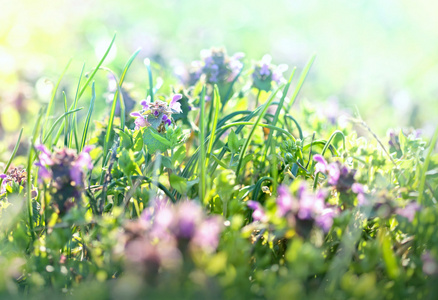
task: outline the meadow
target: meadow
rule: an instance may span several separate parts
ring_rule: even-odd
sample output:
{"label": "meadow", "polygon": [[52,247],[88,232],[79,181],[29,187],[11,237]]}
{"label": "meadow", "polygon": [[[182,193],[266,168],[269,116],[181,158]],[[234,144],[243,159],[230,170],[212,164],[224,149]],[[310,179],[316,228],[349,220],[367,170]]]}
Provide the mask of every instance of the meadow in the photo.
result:
{"label": "meadow", "polygon": [[[43,26],[31,29],[18,21],[0,34],[10,46],[0,46],[1,75],[0,98],[0,299],[146,299],[434,299],[438,289],[438,238],[435,231],[438,214],[438,128],[433,116],[437,109],[433,95],[434,57],[424,60],[414,81],[406,64],[397,70],[409,93],[392,84],[394,100],[382,101],[387,95],[355,72],[348,80],[347,67],[320,71],[330,65],[322,49],[316,54],[303,48],[287,59],[288,51],[280,51],[276,42],[259,47],[246,29],[225,42],[228,33],[216,18],[189,47],[172,31],[176,28],[198,28],[206,16],[191,24],[187,14],[204,10],[190,2],[163,1],[164,9],[146,1],[141,8],[127,5],[117,13],[91,15],[67,5],[73,17],[42,22]],[[58,24],[57,34],[81,18],[89,20],[69,32],[71,36],[57,43],[40,32],[32,50],[22,47],[32,39],[30,33]],[[245,26],[253,17],[242,15],[244,4],[208,4],[209,12],[218,5],[231,24]],[[133,16],[132,24],[157,26],[154,38],[122,24],[124,17]],[[33,10],[12,5],[6,18],[24,18]],[[181,20],[169,22],[153,20],[160,17],[176,18],[180,7]],[[359,15],[367,17],[376,10],[354,8]],[[122,32],[108,34],[108,24],[116,23]],[[75,51],[74,44],[85,50],[83,39],[94,45],[86,51]],[[252,8],[257,18],[263,4],[256,2]],[[312,4],[301,4],[297,11],[311,10]],[[280,12],[277,23],[290,24]],[[260,34],[264,31],[254,22],[250,27]],[[105,26],[99,23],[105,15],[111,21]],[[301,18],[296,24],[313,28]],[[407,94],[425,100],[414,103]],[[36,18],[49,15],[56,5]],[[223,34],[205,34],[214,28]],[[370,74],[376,71],[358,62]],[[353,69],[355,60],[345,57]],[[395,78],[381,73],[390,83]],[[98,5],[89,3],[88,13]],[[150,20],[140,18],[146,10]],[[147,40],[146,46],[132,41]]]}

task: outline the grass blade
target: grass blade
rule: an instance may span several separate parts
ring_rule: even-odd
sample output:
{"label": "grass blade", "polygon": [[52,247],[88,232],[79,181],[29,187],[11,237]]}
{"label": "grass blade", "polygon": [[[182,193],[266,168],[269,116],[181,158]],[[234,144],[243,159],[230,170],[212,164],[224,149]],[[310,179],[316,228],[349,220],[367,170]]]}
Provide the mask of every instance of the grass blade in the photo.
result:
{"label": "grass blade", "polygon": [[42,136],[44,136],[46,127],[47,127],[48,121],[53,109],[54,101],[56,93],[58,89],[60,83],[62,79],[69,67],[72,61],[72,59],[70,59],[67,64],[58,80],[52,93],[51,100],[50,98],[49,104],[46,111],[45,122],[43,129]]}
{"label": "grass blade", "polygon": [[[280,100],[276,110],[272,124],[274,126],[276,126],[279,116],[284,104],[284,102],[292,80],[296,70],[296,68],[294,68],[286,85],[283,91],[283,94]],[[273,132],[271,131],[270,130],[267,141],[265,144],[265,148],[262,161],[263,160],[264,162],[266,159],[267,153],[269,148],[271,144],[272,136]]]}
{"label": "grass blade", "polygon": [[296,88],[295,89],[294,93],[291,98],[290,102],[287,107],[286,112],[287,113],[289,112],[292,106],[295,101],[300,90],[305,80],[316,57],[316,54],[314,54],[310,59],[303,70],[301,74]]}
{"label": "grass blade", "polygon": [[219,110],[220,102],[221,104],[219,92],[217,85],[215,85],[214,88],[214,97],[213,101],[214,109],[214,114],[213,119],[212,130],[211,130],[209,143],[207,149],[207,154],[206,158],[205,163],[206,168],[208,168],[209,157],[211,156],[211,152],[213,147],[213,142],[215,138],[216,129],[218,120]]}
{"label": "grass blade", "polygon": [[151,102],[154,102],[153,82],[152,72],[151,70],[150,59],[148,58],[147,57],[144,61],[144,63],[146,67],[148,72],[149,82],[149,95],[151,98]]}
{"label": "grass blade", "polygon": [[273,100],[278,92],[283,86],[280,86],[272,95],[269,100],[265,103],[261,112],[258,118],[254,124],[247,139],[246,140],[244,146],[243,146],[240,154],[238,163],[236,171],[236,178],[238,178],[240,171],[241,166],[242,168],[243,159],[252,137],[254,134],[257,127],[267,110]]}
{"label": "grass blade", "polygon": [[112,47],[116,37],[116,34],[114,34],[114,35],[111,42],[102,58],[94,69],[92,73],[88,78],[88,79],[81,90],[77,98],[79,100],[85,91],[88,85],[94,77],[96,73],[99,69],[100,67],[103,63],[110,51]]}
{"label": "grass blade", "polygon": [[[21,139],[23,131],[23,127],[20,131],[17,141],[15,145],[12,153],[10,158],[7,163],[4,170],[4,174],[6,174],[18,150],[18,149]],[[0,179],[0,187],[1,185],[4,179]]]}
{"label": "grass blade", "polygon": [[29,221],[29,229],[31,234],[32,240],[35,240],[35,234],[33,230],[33,209],[32,202],[31,187],[32,189],[31,179],[32,167],[34,159],[34,146],[38,133],[41,121],[41,120],[43,114],[41,109],[37,118],[36,124],[35,124],[31,141],[31,144],[29,148],[28,158],[26,172],[27,170],[27,179],[26,177],[27,182],[26,186],[27,198],[27,205]]}
{"label": "grass blade", "polygon": [[45,144],[53,131],[58,123],[61,121],[62,121],[63,119],[63,124],[62,127],[63,129],[65,125],[65,121],[64,118],[68,115],[75,112],[83,109],[83,107],[82,107],[72,110],[69,111],[60,116],[51,127],[49,131],[46,135],[44,139],[43,140],[43,144]]}
{"label": "grass blade", "polygon": [[[75,142],[77,150],[79,150],[78,146],[79,146],[77,138],[77,116],[75,112],[74,114],[70,116],[70,124],[72,124],[73,130],[74,132]],[[83,63],[83,64],[79,78],[77,87],[74,100],[73,103],[73,108],[76,109],[78,104],[78,97],[80,86],[81,81],[83,74],[85,66],[85,63]],[[69,141],[68,148],[71,148],[72,146],[72,140],[73,135],[70,135]],[[71,128],[70,126],[69,130]]]}
{"label": "grass blade", "polygon": [[[120,89],[117,89],[115,92],[113,101],[110,115],[106,134],[104,144],[104,150],[103,154],[105,158],[107,154],[109,149],[108,148],[110,138],[112,130],[116,107],[116,105]],[[139,53],[140,49],[138,49],[130,58],[126,64],[119,82],[119,87],[121,87],[125,78],[127,71],[131,65],[134,59],[137,55]],[[121,127],[123,131],[124,129],[124,113],[121,117],[122,122]],[[103,160],[103,167],[106,163],[106,160]]]}
{"label": "grass blade", "polygon": [[204,201],[206,186],[206,174],[205,157],[206,157],[204,141],[205,133],[205,86],[204,86],[201,93],[200,104],[200,110],[199,133],[199,138],[200,156],[198,165],[199,171],[198,177],[200,178],[199,191],[199,198],[202,204]]}
{"label": "grass blade", "polygon": [[96,98],[95,89],[95,84],[93,80],[92,87],[92,95],[90,103],[90,106],[87,115],[83,131],[80,148],[79,147],[79,151],[82,151],[85,145],[90,122],[92,113],[93,113],[95,98]]}
{"label": "grass blade", "polygon": [[429,150],[424,162],[423,166],[421,170],[421,177],[419,186],[419,190],[418,203],[421,205],[423,201],[423,194],[425,186],[426,177],[426,173],[429,165],[431,156],[436,144],[438,137],[438,126],[433,136],[430,143]]}

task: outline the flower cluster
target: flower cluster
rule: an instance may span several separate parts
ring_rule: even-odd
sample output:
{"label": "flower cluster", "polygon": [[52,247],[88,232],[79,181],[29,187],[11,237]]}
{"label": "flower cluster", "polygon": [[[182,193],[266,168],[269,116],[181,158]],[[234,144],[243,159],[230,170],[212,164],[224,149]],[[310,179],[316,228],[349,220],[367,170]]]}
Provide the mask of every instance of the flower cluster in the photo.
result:
{"label": "flower cluster", "polygon": [[182,98],[182,94],[175,94],[169,103],[160,100],[156,100],[156,101],[152,103],[149,96],[146,100],[140,101],[143,108],[141,111],[131,113],[131,116],[136,118],[135,123],[135,131],[143,127],[152,127],[160,132],[164,132],[166,126],[170,126],[172,123],[172,114],[177,113],[182,113],[181,105],[178,101]]}
{"label": "flower cluster", "polygon": [[333,224],[333,219],[338,213],[337,208],[328,206],[326,205],[325,200],[327,196],[327,192],[321,189],[315,192],[310,192],[306,184],[302,183],[298,190],[297,197],[295,197],[291,194],[286,186],[280,185],[278,189],[278,196],[276,200],[277,206],[277,214],[281,217],[287,216],[291,220],[296,223],[298,229],[304,229],[303,225],[310,225],[314,223],[326,232],[328,232]]}
{"label": "flower cluster", "polygon": [[213,49],[201,51],[202,61],[198,61],[192,62],[191,68],[189,71],[189,85],[194,85],[197,81],[202,80],[206,83],[212,84],[219,83],[229,82],[233,81],[242,69],[243,67],[241,60],[245,55],[242,53],[237,53],[230,57],[223,48],[216,49],[212,48]]}
{"label": "flower cluster", "polygon": [[286,82],[282,74],[288,69],[287,65],[283,64],[276,66],[271,64],[272,57],[269,55],[264,55],[260,62],[257,62],[254,67],[254,70],[252,74],[253,83],[253,87],[259,90],[270,91],[272,87],[272,82],[279,84]]}
{"label": "flower cluster", "polygon": [[[300,186],[296,197],[291,194],[286,186],[282,185],[278,186],[278,195],[276,199],[277,209],[277,215],[280,217],[285,217],[288,221],[289,225],[295,226],[297,232],[304,236],[309,232],[313,224],[315,224],[325,232],[329,231],[333,223],[333,218],[338,214],[338,210],[334,207],[327,206],[325,200],[327,196],[327,192],[324,190],[319,190],[314,193],[309,191],[306,184],[302,183]],[[267,222],[268,218],[262,206],[257,202],[251,200],[247,202],[248,207],[253,210],[252,218],[256,221]]]}
{"label": "flower cluster", "polygon": [[[0,174],[0,180],[2,180],[2,183],[0,187],[0,195],[4,194],[6,191],[7,185],[11,187],[13,192],[20,192],[21,190],[26,188],[26,181],[27,173],[25,169],[19,168],[14,168],[8,172],[6,173],[8,174]],[[32,190],[31,195],[32,193],[32,198],[35,198],[38,194],[38,192],[36,188],[32,186]]]}
{"label": "flower cluster", "polygon": [[149,277],[154,276],[162,269],[167,270],[178,268],[182,262],[182,258],[189,252],[196,253],[201,250],[204,253],[211,253],[215,251],[218,245],[220,233],[222,229],[221,221],[219,217],[207,217],[201,207],[193,201],[184,201],[174,205],[163,199],[157,199],[153,205],[145,209],[141,216],[138,220],[126,224],[124,238],[124,252],[128,261],[136,266]]}
{"label": "flower cluster", "polygon": [[351,191],[356,194],[358,199],[359,205],[365,204],[366,200],[363,186],[355,181],[356,170],[348,168],[346,165],[342,164],[338,161],[328,164],[322,155],[315,154],[317,155],[312,156],[317,163],[315,166],[315,174],[319,173],[323,173],[328,177],[327,181],[329,185],[335,187],[338,192],[344,192]]}
{"label": "flower cluster", "polygon": [[57,149],[52,153],[43,145],[37,145],[35,148],[40,151],[39,160],[34,164],[40,168],[38,172],[40,181],[43,180],[51,180],[51,193],[55,203],[56,208],[61,212],[67,211],[73,204],[73,200],[78,200],[83,192],[86,170],[94,168],[89,153],[92,149],[90,146],[86,146],[83,151],[79,154],[74,150],[66,148],[62,149]]}

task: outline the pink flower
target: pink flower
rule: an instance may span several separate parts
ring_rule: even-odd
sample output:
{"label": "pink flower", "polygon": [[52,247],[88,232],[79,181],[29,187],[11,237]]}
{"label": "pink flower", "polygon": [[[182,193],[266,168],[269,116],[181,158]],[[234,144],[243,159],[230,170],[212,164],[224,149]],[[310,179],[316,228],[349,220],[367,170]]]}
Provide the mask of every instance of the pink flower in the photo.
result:
{"label": "pink flower", "polygon": [[136,118],[134,122],[136,126],[135,125],[135,130],[137,130],[143,127],[146,127],[148,123],[147,122],[143,115],[140,115],[142,114],[138,112],[134,112],[129,115]]}
{"label": "pink flower", "polygon": [[283,216],[285,215],[294,208],[294,203],[295,201],[289,191],[287,187],[281,184],[278,188],[277,193],[278,191],[278,196],[276,200],[277,204],[277,211],[279,216]]}
{"label": "pink flower", "polygon": [[183,98],[181,94],[175,94],[172,99],[169,105],[170,108],[176,113],[180,113],[182,112],[181,108],[181,104],[178,101]]}
{"label": "pink flower", "polygon": [[252,216],[255,221],[267,222],[267,217],[262,206],[257,202],[252,200],[248,200],[247,203],[248,207],[254,210]]}
{"label": "pink flower", "polygon": [[404,208],[400,208],[396,209],[396,214],[397,214],[408,219],[411,223],[412,222],[415,216],[416,212],[420,210],[421,208],[421,207],[418,203],[414,202],[409,202],[411,203],[407,204]]}
{"label": "pink flower", "polygon": [[316,174],[320,172],[325,174],[327,171],[328,165],[326,161],[322,155],[316,154],[313,157],[314,160],[318,162],[317,163],[315,166],[315,174]]}

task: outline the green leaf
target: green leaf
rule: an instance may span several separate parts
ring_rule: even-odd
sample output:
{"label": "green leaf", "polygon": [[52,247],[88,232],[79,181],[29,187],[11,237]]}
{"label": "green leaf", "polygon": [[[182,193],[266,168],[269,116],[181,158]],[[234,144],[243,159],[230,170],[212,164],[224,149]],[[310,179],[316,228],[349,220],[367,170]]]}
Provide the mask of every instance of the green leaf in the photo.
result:
{"label": "green leaf", "polygon": [[[168,149],[169,141],[159,134],[155,132],[154,133],[152,128],[149,127],[144,130],[143,135],[143,140],[150,154],[153,154],[158,151],[163,152],[164,152]],[[167,142],[163,143],[163,140]]]}
{"label": "green leaf", "polygon": [[235,130],[231,130],[231,131],[228,137],[228,146],[231,151],[233,154],[238,152],[239,148],[239,142],[237,136],[234,131]]}
{"label": "green leaf", "polygon": [[185,145],[183,145],[179,147],[177,151],[173,154],[172,159],[172,166],[176,166],[174,165],[178,162],[181,163],[184,159],[186,155],[186,149]]}
{"label": "green leaf", "polygon": [[170,175],[170,182],[171,186],[181,194],[184,195],[187,193],[187,180],[173,173],[171,174]]}
{"label": "green leaf", "polygon": [[120,143],[121,147],[127,149],[131,149],[133,145],[132,139],[131,138],[127,133],[120,130],[117,130],[117,132],[120,138]]}
{"label": "green leaf", "polygon": [[161,155],[161,162],[163,166],[169,169],[173,169],[172,165],[171,160],[169,157]]}
{"label": "green leaf", "polygon": [[130,149],[123,149],[118,155],[118,162],[119,166],[122,171],[126,176],[130,176],[134,174],[135,170],[139,167],[135,164],[134,152]]}

